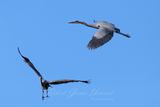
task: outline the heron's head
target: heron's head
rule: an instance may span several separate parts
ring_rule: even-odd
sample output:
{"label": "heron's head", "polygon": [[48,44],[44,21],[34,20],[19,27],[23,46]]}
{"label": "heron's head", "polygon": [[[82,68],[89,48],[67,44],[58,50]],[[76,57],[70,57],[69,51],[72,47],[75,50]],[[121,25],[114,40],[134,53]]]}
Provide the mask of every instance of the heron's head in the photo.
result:
{"label": "heron's head", "polygon": [[42,78],[40,78],[41,83],[43,84],[47,84],[48,82],[48,81]]}
{"label": "heron's head", "polygon": [[41,77],[40,80],[42,82],[45,80]]}

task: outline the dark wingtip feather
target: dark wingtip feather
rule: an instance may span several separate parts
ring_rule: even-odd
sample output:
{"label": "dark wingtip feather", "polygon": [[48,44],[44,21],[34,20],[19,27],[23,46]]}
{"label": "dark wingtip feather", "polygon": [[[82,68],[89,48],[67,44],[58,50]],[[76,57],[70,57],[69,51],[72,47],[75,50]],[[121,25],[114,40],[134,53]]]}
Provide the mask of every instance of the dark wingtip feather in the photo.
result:
{"label": "dark wingtip feather", "polygon": [[18,46],[17,50],[18,48],[18,52],[23,59],[27,62],[30,60],[26,57],[24,56],[23,56]]}
{"label": "dark wingtip feather", "polygon": [[23,56],[20,51],[19,47],[17,47],[19,55],[20,54],[23,58]]}
{"label": "dark wingtip feather", "polygon": [[95,49],[99,47],[97,46],[95,46],[95,47],[90,44],[88,44],[87,47],[89,50],[95,50]]}
{"label": "dark wingtip feather", "polygon": [[20,50],[18,46],[17,49],[20,54]]}
{"label": "dark wingtip feather", "polygon": [[85,81],[81,81],[84,83],[89,84],[90,83],[89,79],[87,82],[87,80]]}

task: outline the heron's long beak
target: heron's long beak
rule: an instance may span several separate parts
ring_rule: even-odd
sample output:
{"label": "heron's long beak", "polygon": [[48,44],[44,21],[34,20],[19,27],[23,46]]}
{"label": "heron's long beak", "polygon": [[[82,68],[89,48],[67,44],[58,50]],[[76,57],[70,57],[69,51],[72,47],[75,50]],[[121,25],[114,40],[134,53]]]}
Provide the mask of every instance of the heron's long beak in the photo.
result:
{"label": "heron's long beak", "polygon": [[67,22],[70,24],[74,23],[76,22]]}
{"label": "heron's long beak", "polygon": [[70,24],[78,24],[83,23],[77,20],[75,21],[67,22]]}

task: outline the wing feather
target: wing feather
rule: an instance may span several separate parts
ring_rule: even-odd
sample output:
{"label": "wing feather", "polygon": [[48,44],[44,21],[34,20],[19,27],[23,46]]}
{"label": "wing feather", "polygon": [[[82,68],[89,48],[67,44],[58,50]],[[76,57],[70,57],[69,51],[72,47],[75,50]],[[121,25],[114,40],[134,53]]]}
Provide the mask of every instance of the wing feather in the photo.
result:
{"label": "wing feather", "polygon": [[113,35],[113,31],[105,29],[98,29],[98,31],[97,31],[89,42],[87,47],[90,49],[95,49],[103,45],[112,39]]}
{"label": "wing feather", "polygon": [[24,60],[35,72],[39,77],[40,78],[44,78],[42,76],[32,63],[29,59],[29,58],[26,57],[22,55],[19,48],[18,47],[18,52]]}
{"label": "wing feather", "polygon": [[64,79],[66,80],[62,80],[50,81],[49,83],[54,85],[61,84],[74,82],[78,82],[89,83],[89,81],[77,80],[72,80]]}

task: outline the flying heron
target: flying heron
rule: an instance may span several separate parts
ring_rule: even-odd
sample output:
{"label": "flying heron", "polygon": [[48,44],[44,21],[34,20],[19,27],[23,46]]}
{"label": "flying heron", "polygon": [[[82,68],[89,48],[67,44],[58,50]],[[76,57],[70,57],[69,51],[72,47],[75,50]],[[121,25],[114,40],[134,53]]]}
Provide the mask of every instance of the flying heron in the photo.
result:
{"label": "flying heron", "polygon": [[113,35],[114,32],[122,35],[128,38],[129,38],[131,37],[127,34],[120,32],[120,29],[116,27],[115,26],[115,25],[106,21],[93,21],[96,23],[92,24],[87,24],[86,22],[78,21],[79,20],[70,22],[68,23],[72,24],[83,24],[83,25],[97,29],[98,29],[96,33],[94,34],[92,38],[89,42],[87,46],[89,49],[95,49],[103,45],[112,39]]}
{"label": "flying heron", "polygon": [[[61,80],[49,81],[44,79],[40,73],[35,67],[31,61],[29,60],[30,59],[22,55],[19,48],[18,47],[18,52],[20,55],[24,60],[24,62],[26,62],[34,71],[38,76],[39,77],[42,88],[42,98],[43,100],[48,97],[48,88],[52,86],[50,85],[55,85],[67,83],[76,82],[89,83],[89,81],[85,80],[77,80],[67,79]],[[45,93],[43,92],[46,91],[46,95],[44,96]]]}

